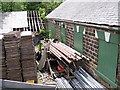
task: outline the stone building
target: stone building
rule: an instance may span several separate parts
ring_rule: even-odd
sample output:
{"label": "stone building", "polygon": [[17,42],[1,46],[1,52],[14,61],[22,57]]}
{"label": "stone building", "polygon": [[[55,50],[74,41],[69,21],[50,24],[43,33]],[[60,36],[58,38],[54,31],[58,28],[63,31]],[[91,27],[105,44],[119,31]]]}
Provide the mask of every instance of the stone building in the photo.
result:
{"label": "stone building", "polygon": [[97,0],[88,0],[90,1],[84,0],[86,1],[80,0],[67,0],[49,14],[47,15],[48,25],[49,34],[50,38],[55,38],[78,51],[90,59],[88,60],[83,60],[81,61],[82,65],[82,67],[86,69],[92,76],[104,85],[109,88],[111,87],[115,88],[119,86],[120,86],[120,33],[119,26],[120,28],[119,13],[120,4],[119,6],[119,0],[101,0],[103,1]]}

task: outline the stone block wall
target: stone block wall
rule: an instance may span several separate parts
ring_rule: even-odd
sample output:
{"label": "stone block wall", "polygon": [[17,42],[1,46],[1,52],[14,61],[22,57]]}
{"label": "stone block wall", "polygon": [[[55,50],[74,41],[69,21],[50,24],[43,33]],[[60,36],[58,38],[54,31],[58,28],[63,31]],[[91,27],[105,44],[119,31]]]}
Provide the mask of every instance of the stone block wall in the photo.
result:
{"label": "stone block wall", "polygon": [[99,43],[99,39],[95,37],[95,28],[87,27],[85,28],[85,32],[83,36],[83,54],[88,58],[90,59],[88,60],[86,60],[86,59],[82,61],[82,65],[84,69],[85,68],[87,71],[89,73],[99,82],[108,88],[112,88],[112,86],[96,74],[96,72],[98,64],[98,53]]}
{"label": "stone block wall", "polygon": [[65,24],[67,25],[66,28],[66,45],[71,46],[69,47],[74,48],[74,33],[73,28],[74,30],[74,25],[70,23]]}
{"label": "stone block wall", "polygon": [[56,20],[55,26],[56,30],[55,31],[55,35],[56,33],[55,38],[58,39],[60,42],[61,38],[60,27],[60,22],[57,22]]}
{"label": "stone block wall", "polygon": [[86,69],[87,69],[92,75],[95,70],[96,70],[98,62],[98,40],[95,36],[95,29],[93,28],[88,27],[86,28],[85,29],[85,34],[83,36],[83,53],[87,58],[88,56],[89,60],[83,60],[83,64],[84,64]]}
{"label": "stone block wall", "polygon": [[49,23],[55,23],[55,20],[50,19],[46,21]]}

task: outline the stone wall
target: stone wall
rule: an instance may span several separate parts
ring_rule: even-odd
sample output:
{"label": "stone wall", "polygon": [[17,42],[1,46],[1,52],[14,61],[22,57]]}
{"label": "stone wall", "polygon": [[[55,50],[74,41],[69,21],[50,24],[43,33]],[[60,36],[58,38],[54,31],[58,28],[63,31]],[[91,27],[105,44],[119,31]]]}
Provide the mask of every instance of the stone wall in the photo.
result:
{"label": "stone wall", "polygon": [[67,25],[66,28],[66,45],[71,46],[69,47],[74,48],[74,30],[73,32],[74,27],[73,24],[69,23],[65,24]]}
{"label": "stone wall", "polygon": [[[89,60],[83,60],[82,63],[83,69],[84,67],[87,71],[89,73],[99,82],[108,88],[112,88],[112,86],[96,74],[96,72],[98,64],[98,53],[99,43],[99,39],[95,37],[95,28],[87,27],[85,29],[85,34],[83,36],[83,53],[87,58],[88,56]],[[102,30],[103,32],[106,30]]]}
{"label": "stone wall", "polygon": [[55,20],[50,19],[46,21],[49,23],[55,23]]}
{"label": "stone wall", "polygon": [[94,73],[97,67],[98,61],[98,40],[95,36],[95,29],[93,28],[88,27],[86,28],[85,29],[85,34],[83,36],[83,54],[88,58],[90,59],[88,60],[83,60],[83,63],[86,70],[88,70],[94,77]]}
{"label": "stone wall", "polygon": [[58,39],[60,42],[61,37],[60,28],[60,22],[57,22],[56,20],[55,26],[56,30],[55,31],[55,35],[56,33],[55,38]]}

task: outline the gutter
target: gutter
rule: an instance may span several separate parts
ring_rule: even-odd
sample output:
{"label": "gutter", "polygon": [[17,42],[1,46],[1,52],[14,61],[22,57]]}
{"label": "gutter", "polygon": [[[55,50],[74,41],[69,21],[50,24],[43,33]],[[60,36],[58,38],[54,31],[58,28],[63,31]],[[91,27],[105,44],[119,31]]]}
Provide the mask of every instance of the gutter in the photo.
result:
{"label": "gutter", "polygon": [[56,20],[62,22],[66,22],[74,24],[78,24],[84,26],[93,27],[99,29],[103,29],[108,30],[115,31],[119,33],[120,33],[120,26],[114,25],[100,24],[93,23],[83,22],[70,20],[61,19],[55,18],[46,18],[49,20],[54,19],[52,20]]}

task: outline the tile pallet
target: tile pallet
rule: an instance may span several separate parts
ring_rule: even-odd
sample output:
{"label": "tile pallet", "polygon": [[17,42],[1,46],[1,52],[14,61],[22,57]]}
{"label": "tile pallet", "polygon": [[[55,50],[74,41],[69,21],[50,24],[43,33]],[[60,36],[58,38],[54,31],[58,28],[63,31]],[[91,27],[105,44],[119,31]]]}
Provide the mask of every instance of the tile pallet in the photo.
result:
{"label": "tile pallet", "polygon": [[0,72],[2,72],[0,75],[1,80],[2,79],[6,79],[7,78],[6,74],[7,76],[6,69],[6,63],[5,59],[6,61],[5,56],[5,52],[4,47],[3,38],[0,38],[0,51],[1,49],[0,54]]}
{"label": "tile pallet", "polygon": [[6,58],[7,72],[7,79],[9,80],[22,81],[22,76],[21,72],[22,74],[20,59],[20,50],[19,46],[20,38],[20,32],[18,31],[13,31],[15,32],[10,32],[4,35],[4,41],[6,54]]}
{"label": "tile pallet", "polygon": [[35,56],[34,45],[33,47],[34,43],[33,45],[32,35],[26,35],[24,36],[23,34],[23,37],[21,33],[21,40],[20,44],[21,48],[20,46],[21,52],[21,61],[22,65],[23,75],[24,81],[31,80],[35,80],[33,81],[37,82],[37,70],[35,60]]}

